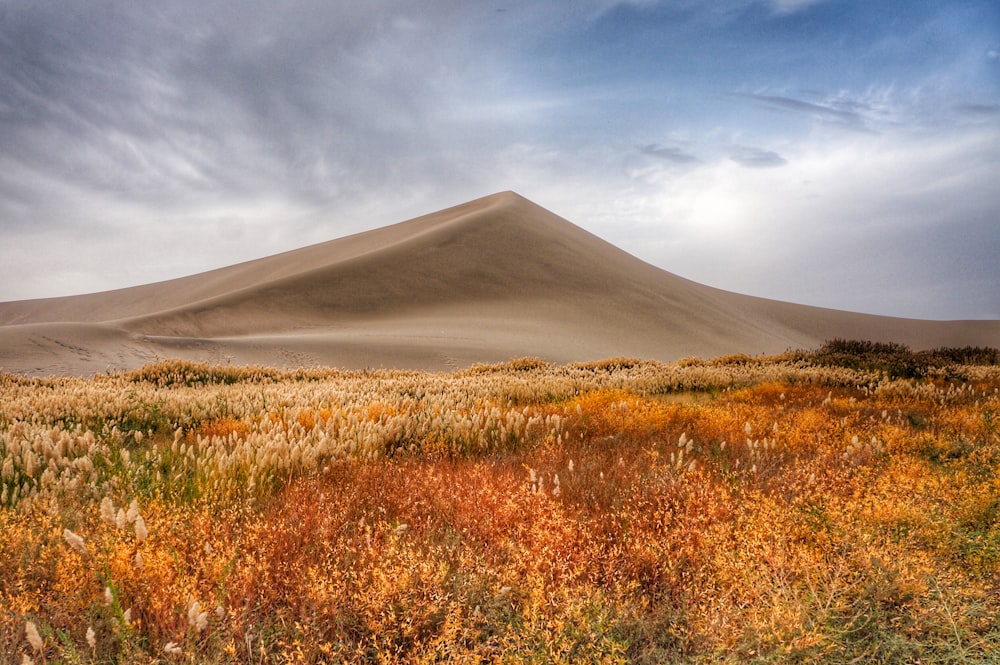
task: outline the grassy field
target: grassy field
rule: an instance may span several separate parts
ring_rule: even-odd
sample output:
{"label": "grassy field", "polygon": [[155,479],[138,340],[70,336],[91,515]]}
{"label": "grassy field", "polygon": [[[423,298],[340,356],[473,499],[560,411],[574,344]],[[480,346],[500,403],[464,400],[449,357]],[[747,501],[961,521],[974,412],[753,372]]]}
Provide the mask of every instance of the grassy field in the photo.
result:
{"label": "grassy field", "polygon": [[818,352],[660,364],[620,359],[562,367],[525,359],[443,375],[394,371],[273,370],[163,362],[132,372],[83,379],[0,377],[0,663],[571,662],[999,662],[1000,655],[1000,367],[990,349],[917,354],[889,345],[831,343]]}

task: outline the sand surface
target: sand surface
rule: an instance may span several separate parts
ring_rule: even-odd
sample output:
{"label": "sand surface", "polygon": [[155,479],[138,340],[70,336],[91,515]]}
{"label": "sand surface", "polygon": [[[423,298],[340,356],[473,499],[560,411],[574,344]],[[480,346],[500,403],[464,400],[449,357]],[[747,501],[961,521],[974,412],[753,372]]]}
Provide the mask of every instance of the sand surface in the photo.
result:
{"label": "sand surface", "polygon": [[940,346],[1000,346],[1000,321],[925,321],[864,315],[743,296],[695,283],[645,263],[510,191],[384,228],[181,279],[89,295],[0,303],[0,370],[33,375],[84,375],[139,366],[156,359],[177,358],[287,367],[326,365],[350,368],[381,367],[444,370],[529,355],[563,363],[626,355],[668,361],[687,356],[776,353],[791,348],[813,348],[834,337],[903,342],[916,349]]}

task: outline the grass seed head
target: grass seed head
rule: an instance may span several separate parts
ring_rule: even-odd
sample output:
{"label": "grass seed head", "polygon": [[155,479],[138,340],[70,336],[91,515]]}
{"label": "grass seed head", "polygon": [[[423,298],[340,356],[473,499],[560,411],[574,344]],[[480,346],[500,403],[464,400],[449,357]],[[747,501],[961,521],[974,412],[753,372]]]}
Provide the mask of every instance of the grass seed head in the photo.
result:
{"label": "grass seed head", "polygon": [[208,613],[201,611],[200,602],[194,599],[189,605],[188,612],[188,621],[190,626],[196,629],[199,633],[203,631],[207,628],[208,620]]}
{"label": "grass seed head", "polygon": [[136,517],[134,528],[136,538],[140,543],[146,540],[149,534],[144,521],[141,515]]}
{"label": "grass seed head", "polygon": [[129,523],[135,522],[139,515],[139,508],[137,500],[133,499],[126,514],[126,518]]}
{"label": "grass seed head", "polygon": [[64,529],[63,534],[65,540],[72,548],[81,554],[86,555],[87,553],[87,548],[83,538],[77,534],[68,529]]}
{"label": "grass seed head", "polygon": [[100,515],[102,520],[110,524],[116,524],[115,513],[113,502],[110,497],[105,497],[101,500],[100,507]]}
{"label": "grass seed head", "polygon": [[42,652],[44,645],[43,640],[39,633],[35,624],[31,621],[27,621],[25,625],[25,632],[28,643],[36,652]]}

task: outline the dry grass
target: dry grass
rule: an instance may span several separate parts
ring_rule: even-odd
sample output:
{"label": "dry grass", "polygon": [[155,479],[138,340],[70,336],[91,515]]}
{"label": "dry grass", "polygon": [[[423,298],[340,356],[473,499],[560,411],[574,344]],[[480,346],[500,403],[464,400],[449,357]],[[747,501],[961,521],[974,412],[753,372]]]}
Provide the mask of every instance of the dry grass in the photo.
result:
{"label": "dry grass", "polygon": [[893,378],[876,370],[817,365],[799,353],[770,359],[732,358],[665,365],[623,359],[564,367],[529,359],[455,373],[279,371],[167,362],[122,375],[39,380],[0,374],[0,662],[298,662],[988,662],[1000,647],[1000,368],[951,364],[917,378]]}

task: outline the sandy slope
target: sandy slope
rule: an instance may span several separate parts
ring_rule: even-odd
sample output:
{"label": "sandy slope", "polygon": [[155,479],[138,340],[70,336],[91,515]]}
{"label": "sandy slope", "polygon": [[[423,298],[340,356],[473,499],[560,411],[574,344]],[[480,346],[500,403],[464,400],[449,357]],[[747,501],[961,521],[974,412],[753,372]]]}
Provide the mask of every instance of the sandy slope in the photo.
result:
{"label": "sandy slope", "polygon": [[869,316],[753,298],[706,287],[648,265],[515,194],[509,191],[388,227],[190,277],[121,290],[74,297],[0,303],[0,368],[34,374],[81,374],[139,365],[159,356],[292,366],[326,364],[349,367],[449,368],[531,354],[562,362],[623,355],[670,360],[689,355],[708,356],[740,352],[754,354],[811,347],[833,337],[902,341],[916,348],[946,345],[1000,345],[1000,322],[932,322]]}

